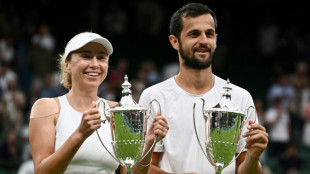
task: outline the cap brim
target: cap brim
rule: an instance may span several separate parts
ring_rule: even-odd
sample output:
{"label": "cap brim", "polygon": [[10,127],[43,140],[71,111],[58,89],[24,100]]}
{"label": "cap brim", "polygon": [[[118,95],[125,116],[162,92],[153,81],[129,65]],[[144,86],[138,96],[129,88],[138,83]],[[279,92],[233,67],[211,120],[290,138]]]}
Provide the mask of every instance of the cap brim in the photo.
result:
{"label": "cap brim", "polygon": [[108,53],[108,55],[111,55],[113,53],[113,49],[111,44],[107,39],[103,38],[98,38],[91,40],[82,46],[80,47],[82,47],[88,43],[93,42],[99,43],[100,44],[104,46]]}
{"label": "cap brim", "polygon": [[87,44],[91,42],[93,42],[101,44],[107,51],[108,55],[111,55],[113,52],[113,48],[110,42],[105,38],[100,36],[100,35],[93,33],[81,33],[72,38],[68,43],[65,49],[65,53],[64,55],[67,59],[67,57],[71,52],[81,48]]}

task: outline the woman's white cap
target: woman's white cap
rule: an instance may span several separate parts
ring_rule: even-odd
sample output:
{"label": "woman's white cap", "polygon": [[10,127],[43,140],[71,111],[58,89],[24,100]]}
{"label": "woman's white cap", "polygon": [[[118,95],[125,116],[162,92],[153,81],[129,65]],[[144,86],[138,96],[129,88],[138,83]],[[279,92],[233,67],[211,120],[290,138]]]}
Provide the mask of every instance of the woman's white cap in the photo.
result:
{"label": "woman's white cap", "polygon": [[64,55],[66,59],[71,52],[76,50],[91,42],[95,42],[100,44],[104,46],[107,51],[108,55],[111,55],[113,52],[113,48],[111,44],[107,39],[103,37],[98,34],[90,32],[85,32],[78,34],[71,39],[67,44]]}

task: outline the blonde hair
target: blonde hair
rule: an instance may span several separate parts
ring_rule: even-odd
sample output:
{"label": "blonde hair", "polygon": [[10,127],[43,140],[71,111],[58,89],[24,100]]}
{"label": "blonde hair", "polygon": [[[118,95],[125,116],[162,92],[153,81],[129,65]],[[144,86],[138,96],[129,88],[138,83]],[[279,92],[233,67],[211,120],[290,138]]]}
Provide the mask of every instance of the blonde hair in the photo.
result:
{"label": "blonde hair", "polygon": [[67,59],[64,55],[64,54],[59,55],[60,59],[59,60],[59,66],[61,73],[61,77],[59,78],[61,78],[60,82],[65,88],[70,90],[72,87],[72,83],[71,74],[65,71],[65,66],[66,62],[71,60],[71,52],[67,57]]}

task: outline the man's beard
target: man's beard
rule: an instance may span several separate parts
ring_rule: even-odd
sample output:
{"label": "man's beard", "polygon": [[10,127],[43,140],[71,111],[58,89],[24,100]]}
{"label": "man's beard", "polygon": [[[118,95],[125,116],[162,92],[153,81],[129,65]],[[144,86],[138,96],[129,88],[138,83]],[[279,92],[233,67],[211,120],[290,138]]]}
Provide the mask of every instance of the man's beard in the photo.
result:
{"label": "man's beard", "polygon": [[210,51],[210,57],[205,60],[199,60],[193,53],[192,57],[187,56],[184,52],[182,48],[182,46],[180,42],[179,41],[180,45],[180,55],[181,57],[184,61],[184,65],[190,68],[195,69],[202,70],[210,67],[212,63],[212,59],[213,55],[212,51]]}

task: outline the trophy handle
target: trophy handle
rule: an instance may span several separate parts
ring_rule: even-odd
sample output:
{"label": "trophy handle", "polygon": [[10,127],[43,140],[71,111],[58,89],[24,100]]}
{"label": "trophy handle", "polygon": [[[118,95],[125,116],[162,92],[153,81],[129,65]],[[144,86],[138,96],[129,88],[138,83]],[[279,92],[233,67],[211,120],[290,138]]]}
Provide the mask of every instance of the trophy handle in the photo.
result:
{"label": "trophy handle", "polygon": [[[107,108],[106,110],[106,103],[101,99],[100,99],[96,101],[96,108],[99,108],[101,102],[102,104],[103,102],[103,114],[105,117],[107,119],[105,120],[101,120],[102,124],[103,122],[104,124],[106,120],[108,121],[110,124],[111,119],[111,115],[108,110]],[[100,137],[100,136],[97,129],[96,128],[96,132],[99,139],[101,143],[105,149],[115,160],[121,164],[121,161],[118,159],[113,155],[112,154],[107,148],[104,144],[101,138]]]}
{"label": "trophy handle", "polygon": [[100,122],[105,123],[105,121],[107,120],[109,123],[111,119],[111,115],[109,111],[108,112],[108,107],[106,110],[106,103],[101,99],[100,99],[96,101],[96,108],[99,108],[101,102],[102,104],[103,102],[103,108],[104,106],[103,113],[103,114],[106,119],[106,120],[102,120],[102,121]]}
{"label": "trophy handle", "polygon": [[[197,139],[202,151],[203,151],[204,154],[206,158],[208,158],[206,153],[203,148],[198,135],[196,127],[195,116],[195,110],[196,104],[198,99],[197,99],[193,106],[193,118],[194,128],[196,136]],[[203,115],[204,113],[205,100],[203,98],[199,98],[202,100],[203,103],[202,110]]]}
{"label": "trophy handle", "polygon": [[[150,101],[150,106],[148,111],[147,114],[146,120],[148,119],[151,113],[152,105],[153,101],[155,101],[158,105],[161,113],[162,109],[161,111],[161,106],[159,102],[158,103],[157,99],[154,99]],[[139,163],[148,155],[155,145],[157,141],[158,137],[157,135],[154,141],[149,149],[141,158],[139,162]]]}
{"label": "trophy handle", "polygon": [[[257,113],[255,107],[252,105],[250,106],[246,109],[246,117],[245,115],[243,122],[244,120],[244,122],[248,120],[249,116],[248,118],[249,113],[248,115],[250,108],[253,108],[255,112],[254,119],[254,123],[256,123]],[[246,145],[247,144],[245,144],[240,151],[229,164],[230,164],[238,158],[241,153],[244,149]],[[243,124],[242,128],[243,130],[243,126],[244,126]]]}
{"label": "trophy handle", "polygon": [[253,108],[255,112],[254,123],[256,123],[257,114],[256,109],[252,104],[251,106],[249,106],[246,110],[247,115],[246,116],[244,120],[245,122],[248,118],[248,113],[250,108]]}

